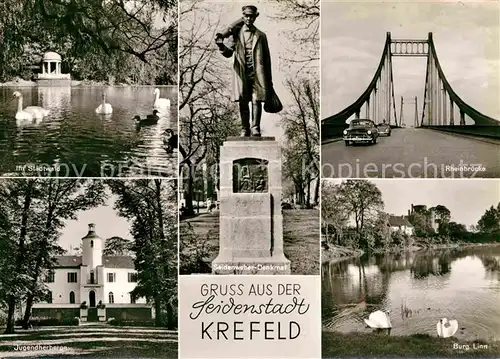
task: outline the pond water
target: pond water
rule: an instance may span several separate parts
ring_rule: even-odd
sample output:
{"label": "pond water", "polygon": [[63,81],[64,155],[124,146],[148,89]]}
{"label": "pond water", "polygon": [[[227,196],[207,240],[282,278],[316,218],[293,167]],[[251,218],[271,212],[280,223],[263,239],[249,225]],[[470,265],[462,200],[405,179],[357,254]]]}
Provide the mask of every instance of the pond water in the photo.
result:
{"label": "pond water", "polygon": [[[172,154],[166,152],[163,143],[163,131],[169,127],[177,134],[177,88],[172,86],[168,87],[160,87],[161,97],[170,99],[171,105],[169,110],[162,114],[156,125],[137,128],[133,120],[134,115],[139,115],[143,118],[152,113],[154,98],[154,86],[132,87],[71,87],[38,87],[26,88],[0,87],[0,175],[21,176],[37,175],[42,176],[55,175],[45,169],[59,167],[59,176],[83,176],[102,177],[154,175],[172,177],[177,177],[177,150]],[[13,100],[13,91],[20,91],[23,96],[23,109],[27,106],[41,106],[50,111],[49,115],[37,123],[16,122],[17,99]],[[113,113],[109,115],[97,115],[95,110],[101,102],[103,90],[107,94],[107,102],[113,106]]]}
{"label": "pond water", "polygon": [[[436,325],[440,318],[457,319],[460,328],[454,336],[459,339],[468,340],[480,339],[487,340],[500,340],[500,246],[482,246],[450,250],[424,251],[394,255],[374,255],[333,263],[324,264],[322,274],[322,315],[323,329],[342,332],[371,332],[362,320],[375,310],[389,310],[392,326],[391,335],[427,334],[437,336]],[[366,298],[366,307],[359,305]]]}

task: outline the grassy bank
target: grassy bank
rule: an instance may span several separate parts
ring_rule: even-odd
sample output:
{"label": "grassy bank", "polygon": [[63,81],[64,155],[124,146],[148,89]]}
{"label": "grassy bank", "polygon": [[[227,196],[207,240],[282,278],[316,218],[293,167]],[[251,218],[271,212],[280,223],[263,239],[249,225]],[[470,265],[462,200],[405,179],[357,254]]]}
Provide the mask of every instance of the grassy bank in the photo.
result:
{"label": "grassy bank", "polygon": [[435,337],[425,334],[418,334],[407,336],[388,336],[387,334],[363,333],[350,333],[346,334],[335,332],[328,332],[322,331],[322,354],[323,358],[349,357],[371,357],[375,356],[392,357],[434,357],[438,356],[445,357],[488,357],[497,358],[500,353],[500,342],[495,342],[471,341],[467,342],[463,341],[459,341],[455,338],[446,338],[446,339]]}
{"label": "grassy bank", "polygon": [[[106,82],[89,80],[81,80],[83,81],[76,80],[72,80],[70,84],[71,87],[79,87],[77,86],[86,87],[93,87],[91,86],[100,87],[104,86],[123,87],[140,87],[147,86],[168,87],[172,87],[177,85],[165,85],[143,84],[137,84],[117,83],[111,84]],[[37,82],[18,78],[14,80],[0,83],[0,87],[34,87],[38,86]]]}
{"label": "grassy bank", "polygon": [[[395,253],[414,252],[424,250],[431,250],[454,249],[473,247],[478,247],[499,246],[500,243],[496,242],[494,243],[460,243],[438,244],[423,244],[417,243],[416,245],[408,246],[395,246],[383,248],[379,248],[371,250],[370,253],[378,254],[383,253]],[[336,262],[352,258],[358,257],[364,254],[364,251],[360,249],[352,249],[345,247],[333,245],[329,245],[328,249],[322,249],[322,263],[332,262]]]}
{"label": "grassy bank", "polygon": [[[309,210],[283,210],[283,245],[285,256],[291,261],[291,274],[314,275],[319,274],[319,259],[320,255],[319,230],[319,212],[316,208]],[[219,212],[214,212],[211,214],[206,213],[181,221],[181,233],[185,233],[189,225],[193,243],[185,248],[183,253],[190,257],[191,261],[195,261],[197,256],[196,251],[203,253],[203,262],[207,263],[203,272],[210,272],[210,263],[215,259],[218,254],[219,248]],[[187,243],[187,239],[181,236],[181,242]],[[203,252],[199,249],[203,246]],[[185,265],[188,263],[183,263],[180,265]]]}
{"label": "grassy bank", "polygon": [[346,247],[331,245],[329,245],[327,249],[323,248],[321,255],[321,263],[333,263],[337,262],[351,258],[359,257],[365,253],[359,249],[350,249]]}

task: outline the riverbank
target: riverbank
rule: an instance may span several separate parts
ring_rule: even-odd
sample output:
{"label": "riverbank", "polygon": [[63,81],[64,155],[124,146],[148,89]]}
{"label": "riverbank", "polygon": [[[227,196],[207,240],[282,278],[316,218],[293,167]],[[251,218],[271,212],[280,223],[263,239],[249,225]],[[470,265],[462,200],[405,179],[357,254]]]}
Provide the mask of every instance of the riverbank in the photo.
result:
{"label": "riverbank", "polygon": [[[418,243],[418,244],[406,247],[401,246],[376,249],[370,252],[376,254],[386,253],[390,253],[394,254],[408,252],[413,252],[425,250],[432,250],[455,249],[474,247],[478,247],[499,246],[500,242],[496,242],[492,243],[461,243],[439,244],[426,244]],[[365,252],[360,249],[352,249],[345,247],[333,245],[329,245],[327,249],[322,248],[321,260],[322,264],[327,263],[335,263],[352,258],[356,258],[362,256]]]}
{"label": "riverbank", "polygon": [[[72,80],[70,84],[71,87],[101,87],[105,86],[122,87],[143,87],[147,86],[164,87],[172,87],[178,85],[165,85],[143,84],[132,84],[122,83],[110,84],[106,82],[102,82],[90,80],[76,81],[78,80]],[[20,78],[15,79],[10,81],[0,83],[0,87],[36,87],[38,86],[37,82],[25,80]]]}
{"label": "riverbank", "polygon": [[364,253],[364,251],[357,249],[350,249],[346,247],[339,246],[333,245],[328,245],[328,248],[322,248],[321,259],[322,264],[327,263],[336,263],[347,259],[361,257]]}
{"label": "riverbank", "polygon": [[398,357],[434,357],[438,356],[447,357],[497,357],[500,353],[500,342],[496,341],[492,342],[488,342],[480,340],[470,341],[459,341],[455,338],[448,338],[444,339],[424,334],[418,334],[406,336],[389,336],[385,333],[345,333],[322,331],[322,358],[347,357],[365,357],[369,356]]}

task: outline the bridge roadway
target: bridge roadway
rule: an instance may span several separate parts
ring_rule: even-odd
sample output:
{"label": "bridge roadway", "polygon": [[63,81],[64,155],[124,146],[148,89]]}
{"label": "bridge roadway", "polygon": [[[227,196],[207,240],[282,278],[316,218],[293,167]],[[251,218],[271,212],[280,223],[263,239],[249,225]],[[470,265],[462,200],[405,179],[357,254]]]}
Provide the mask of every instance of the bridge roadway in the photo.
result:
{"label": "bridge roadway", "polygon": [[[322,177],[349,178],[454,178],[500,178],[500,140],[478,138],[426,129],[412,128],[393,129],[390,137],[379,137],[375,145],[360,144],[353,146],[345,146],[344,141],[331,142],[321,146],[322,166]],[[461,172],[459,166],[465,166]]]}

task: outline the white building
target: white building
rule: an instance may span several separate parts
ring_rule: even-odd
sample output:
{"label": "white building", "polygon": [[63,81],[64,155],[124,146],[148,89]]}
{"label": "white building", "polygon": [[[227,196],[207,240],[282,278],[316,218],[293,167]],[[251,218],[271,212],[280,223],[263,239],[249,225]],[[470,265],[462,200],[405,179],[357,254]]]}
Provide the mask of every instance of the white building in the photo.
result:
{"label": "white building", "polygon": [[388,220],[391,233],[396,232],[401,232],[406,234],[410,236],[414,235],[415,231],[413,226],[408,220],[408,219],[403,216],[395,216],[391,215]]}
{"label": "white building", "polygon": [[82,256],[57,256],[57,263],[52,271],[46,276],[45,283],[50,291],[47,300],[33,305],[34,313],[46,312],[39,309],[61,309],[80,308],[81,303],[85,302],[90,309],[95,308],[100,301],[108,308],[126,308],[151,307],[146,302],[145,298],[134,298],[131,294],[137,283],[137,273],[134,267],[133,258],[129,256],[103,256],[104,240],[97,235],[94,224],[89,224],[88,234],[82,238],[82,245],[83,251]]}

